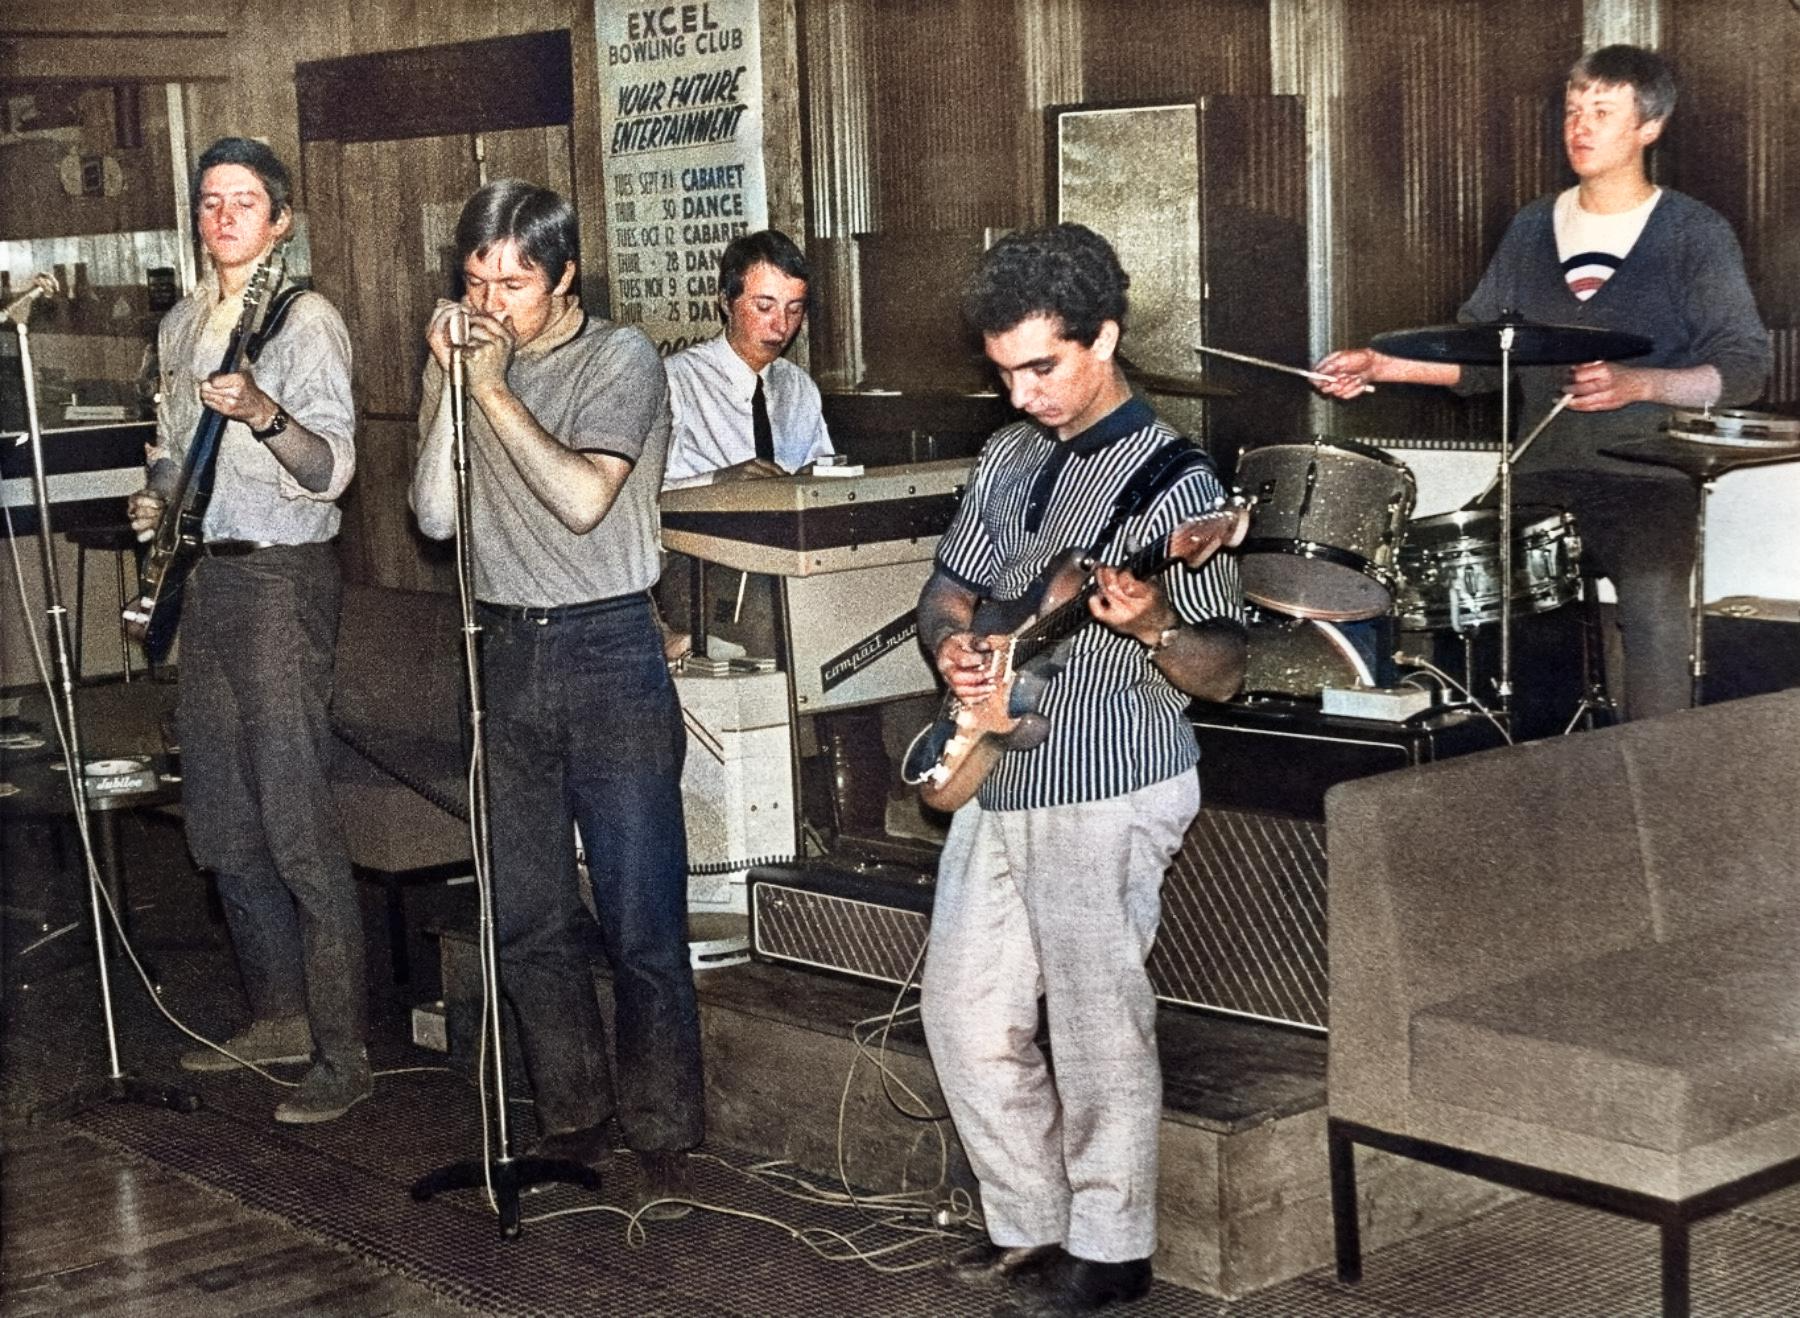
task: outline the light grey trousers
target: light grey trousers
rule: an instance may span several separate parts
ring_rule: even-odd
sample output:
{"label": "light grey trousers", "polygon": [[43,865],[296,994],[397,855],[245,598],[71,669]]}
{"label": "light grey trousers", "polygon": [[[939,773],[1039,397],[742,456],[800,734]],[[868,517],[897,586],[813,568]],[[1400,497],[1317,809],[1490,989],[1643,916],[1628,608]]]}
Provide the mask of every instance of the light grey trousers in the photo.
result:
{"label": "light grey trousers", "polygon": [[[980,1186],[990,1239],[1004,1247],[1057,1243],[1081,1258],[1111,1263],[1149,1257],[1157,1247],[1155,1207],[1162,1086],[1155,1041],[1155,998],[1144,964],[1159,928],[1161,880],[1199,806],[1198,774],[1189,772],[1120,797],[1042,810],[988,812],[972,801],[956,813],[942,854],[922,986],[922,1019],[942,1090]],[[1039,996],[1045,998],[1054,1078],[1036,1041]]]}

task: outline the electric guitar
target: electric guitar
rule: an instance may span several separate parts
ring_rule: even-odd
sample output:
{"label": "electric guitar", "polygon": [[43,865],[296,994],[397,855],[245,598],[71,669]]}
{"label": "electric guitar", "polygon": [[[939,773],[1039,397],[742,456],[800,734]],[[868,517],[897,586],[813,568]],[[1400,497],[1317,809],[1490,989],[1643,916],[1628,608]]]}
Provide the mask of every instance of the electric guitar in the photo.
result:
{"label": "electric guitar", "polygon": [[[904,762],[903,779],[919,788],[923,803],[935,809],[952,812],[970,799],[1005,751],[1035,749],[1049,734],[1049,724],[1037,710],[1044,689],[1066,665],[1066,641],[1093,619],[1087,602],[1097,589],[1096,561],[1082,550],[1070,549],[1051,562],[1020,597],[1005,601],[983,600],[976,610],[970,630],[989,639],[995,688],[980,700],[964,701],[950,693],[937,720],[916,736]],[[1153,578],[1180,562],[1197,569],[1219,550],[1240,544],[1249,524],[1249,505],[1239,497],[1216,511],[1191,520],[1131,556],[1121,567],[1142,581]]]}
{"label": "electric guitar", "polygon": [[[228,418],[210,408],[205,408],[184,458],[176,488],[164,507],[140,572],[140,596],[121,612],[128,633],[141,644],[151,663],[160,663],[171,648],[178,623],[184,584],[196,565],[204,545],[203,524],[212,494],[219,449]],[[237,373],[253,355],[252,341],[259,342],[272,303],[285,275],[285,244],[280,244],[265,257],[247,284],[242,309],[217,373]]]}

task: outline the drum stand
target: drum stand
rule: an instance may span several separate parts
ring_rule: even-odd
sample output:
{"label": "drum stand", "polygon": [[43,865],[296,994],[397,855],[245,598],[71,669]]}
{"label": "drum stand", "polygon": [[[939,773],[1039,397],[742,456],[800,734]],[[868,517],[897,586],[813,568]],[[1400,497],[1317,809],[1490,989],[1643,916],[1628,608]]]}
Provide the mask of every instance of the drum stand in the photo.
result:
{"label": "drum stand", "polygon": [[1702,701],[1706,668],[1704,645],[1705,549],[1708,502],[1719,478],[1738,468],[1800,460],[1800,421],[1725,410],[1714,416],[1709,409],[1697,415],[1678,411],[1664,434],[1651,438],[1624,442],[1601,451],[1611,457],[1677,469],[1697,486],[1695,553],[1689,583],[1691,702],[1697,707]]}
{"label": "drum stand", "polygon": [[411,1186],[412,1199],[423,1202],[442,1191],[486,1187],[497,1213],[503,1241],[520,1235],[520,1193],[529,1186],[545,1182],[565,1182],[596,1190],[602,1188],[597,1172],[575,1160],[511,1155],[504,1049],[501,1028],[502,1002],[496,942],[485,750],[485,720],[478,639],[479,627],[474,615],[474,586],[467,434],[467,403],[462,346],[453,341],[467,335],[453,333],[450,384],[456,490],[456,561],[461,608],[465,673],[471,720],[470,818],[472,853],[480,905],[479,931],[483,997],[483,1046],[488,1054],[488,1077],[493,1087],[492,1145],[489,1141],[489,1109],[483,1102],[483,1157],[445,1165],[424,1175]]}

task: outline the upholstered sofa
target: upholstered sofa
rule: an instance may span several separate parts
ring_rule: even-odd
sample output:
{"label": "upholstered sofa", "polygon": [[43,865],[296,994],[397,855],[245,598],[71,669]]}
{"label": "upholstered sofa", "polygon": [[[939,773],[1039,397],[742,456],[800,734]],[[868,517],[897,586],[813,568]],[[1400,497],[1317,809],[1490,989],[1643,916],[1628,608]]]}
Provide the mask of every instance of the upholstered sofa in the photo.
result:
{"label": "upholstered sofa", "polygon": [[1800,689],[1575,736],[1509,748],[1338,785],[1327,795],[1330,951],[1329,1121],[1339,1274],[1349,1281],[1361,1275],[1354,1146],[1374,1146],[1659,1225],[1665,1314],[1688,1312],[1688,1224],[1800,1179]]}
{"label": "upholstered sofa", "polygon": [[404,984],[410,967],[403,889],[409,884],[470,874],[470,849],[466,805],[460,611],[456,596],[347,584],[344,594],[335,661],[331,719],[337,741],[329,772],[352,860],[359,877],[383,887],[394,978]]}

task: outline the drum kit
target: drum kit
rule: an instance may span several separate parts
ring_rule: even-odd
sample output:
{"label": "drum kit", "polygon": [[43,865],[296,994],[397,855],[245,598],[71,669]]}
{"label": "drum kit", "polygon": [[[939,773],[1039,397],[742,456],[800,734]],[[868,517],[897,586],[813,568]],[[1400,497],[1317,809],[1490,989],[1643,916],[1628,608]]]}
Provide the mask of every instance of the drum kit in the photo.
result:
{"label": "drum kit", "polygon": [[[1495,481],[1461,510],[1412,520],[1416,491],[1412,470],[1370,443],[1330,438],[1262,445],[1241,454],[1236,481],[1254,503],[1241,561],[1245,597],[1253,604],[1246,691],[1253,695],[1318,696],[1323,687],[1374,684],[1369,652],[1353,643],[1351,623],[1387,618],[1404,631],[1455,635],[1463,640],[1467,677],[1463,695],[1479,706],[1471,661],[1475,633],[1498,624],[1499,662],[1488,713],[1504,720],[1512,706],[1513,619],[1557,610],[1581,597],[1580,540],[1573,517],[1560,509],[1513,505],[1511,467],[1568,401],[1565,397],[1518,446],[1503,439]],[[1564,365],[1632,357],[1650,350],[1648,339],[1591,327],[1534,323],[1508,316],[1497,322],[1438,326],[1377,336],[1372,345],[1380,352],[1409,359],[1502,367],[1502,435],[1511,435],[1509,389],[1512,367]],[[1706,494],[1719,476],[1738,467],[1800,458],[1800,421],[1746,412],[1677,410],[1661,434],[1606,450],[1616,457],[1679,468],[1702,485],[1698,532],[1703,557]],[[1705,666],[1699,639],[1703,565],[1697,560],[1692,588],[1696,701]],[[1590,671],[1586,706],[1598,688],[1598,676]],[[1484,506],[1497,485],[1497,506]]]}

